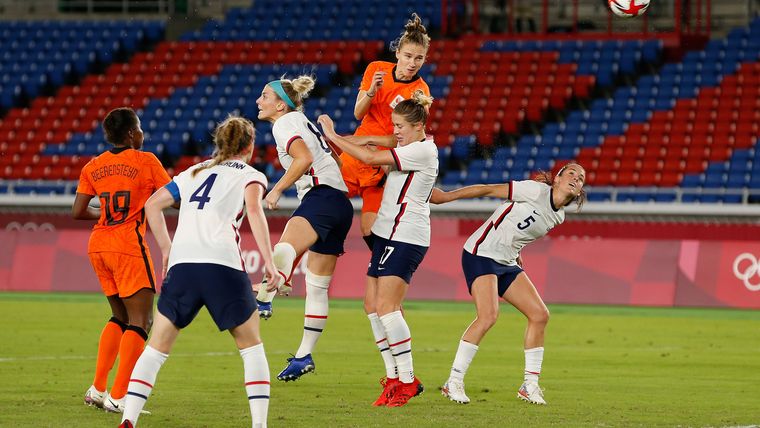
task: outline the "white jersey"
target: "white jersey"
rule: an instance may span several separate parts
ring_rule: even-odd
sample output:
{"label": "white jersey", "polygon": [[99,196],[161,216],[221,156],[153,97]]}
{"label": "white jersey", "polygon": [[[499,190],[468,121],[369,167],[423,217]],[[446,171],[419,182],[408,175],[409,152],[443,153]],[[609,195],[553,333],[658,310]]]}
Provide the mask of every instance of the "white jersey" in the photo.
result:
{"label": "white jersey", "polygon": [[299,200],[313,187],[320,184],[329,186],[344,192],[349,192],[343,180],[340,168],[331,155],[332,151],[325,142],[318,128],[311,123],[302,112],[294,111],[286,114],[275,121],[272,131],[275,139],[279,160],[285,170],[289,169],[294,159],[289,155],[290,144],[297,139],[303,140],[314,158],[312,164],[305,174],[296,181],[297,193]]}
{"label": "white jersey", "polygon": [[394,157],[395,163],[387,177],[380,209],[372,230],[375,235],[387,239],[426,247],[430,246],[430,216],[429,199],[438,174],[438,150],[432,138],[389,150]]}
{"label": "white jersey", "polygon": [[172,178],[179,189],[181,201],[177,228],[173,239],[169,260],[169,267],[179,263],[214,263],[245,271],[241,250],[239,228],[246,215],[244,203],[244,191],[248,185],[261,185],[266,192],[268,182],[266,176],[241,160],[231,160],[200,171],[193,177],[191,173],[197,166],[212,162],[209,160],[192,167]]}
{"label": "white jersey", "polygon": [[544,236],[554,227],[562,223],[565,218],[564,208],[554,208],[552,200],[552,187],[546,184],[531,180],[524,181],[513,181],[509,183],[509,191],[508,202],[500,206],[480,228],[468,238],[463,249],[472,254],[488,258],[505,265],[517,265],[516,260],[524,246]]}

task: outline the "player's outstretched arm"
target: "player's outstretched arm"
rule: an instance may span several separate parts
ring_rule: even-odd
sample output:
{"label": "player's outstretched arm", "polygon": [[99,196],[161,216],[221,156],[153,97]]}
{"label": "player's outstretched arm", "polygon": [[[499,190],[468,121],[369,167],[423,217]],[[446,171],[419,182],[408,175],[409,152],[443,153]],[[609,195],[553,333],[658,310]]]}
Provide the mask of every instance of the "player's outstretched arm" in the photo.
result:
{"label": "player's outstretched arm", "polygon": [[397,147],[398,143],[396,139],[393,135],[376,136],[352,135],[343,136],[343,138],[356,145],[361,146],[372,145],[376,146],[380,146],[389,148],[393,148]]}
{"label": "player's outstretched arm", "polygon": [[246,210],[248,221],[258,248],[264,262],[265,272],[265,276],[268,286],[267,291],[274,291],[280,284],[280,277],[272,261],[272,249],[267,220],[265,216],[261,202],[263,198],[265,190],[263,186],[259,186],[257,182],[252,182],[246,187],[244,195]]}
{"label": "player's outstretched arm", "polygon": [[[153,194],[147,201],[144,207],[148,223],[161,251],[163,264],[162,273],[165,278],[167,272],[169,255],[171,247],[171,241],[162,210],[176,203],[175,198],[170,191],[166,187],[162,187]],[[168,186],[175,185],[173,181]]]}
{"label": "player's outstretched arm", "polygon": [[434,204],[440,204],[450,202],[461,199],[465,199],[487,197],[491,197],[503,199],[507,199],[509,194],[509,184],[478,184],[457,189],[450,191],[443,191],[437,188],[434,188],[429,201]]}
{"label": "player's outstretched arm", "polygon": [[318,122],[322,127],[325,134],[328,138],[344,152],[358,160],[368,165],[394,165],[395,161],[390,151],[374,151],[364,147],[355,145],[348,139],[337,134],[334,129],[334,124],[331,118],[327,114],[319,115]]}

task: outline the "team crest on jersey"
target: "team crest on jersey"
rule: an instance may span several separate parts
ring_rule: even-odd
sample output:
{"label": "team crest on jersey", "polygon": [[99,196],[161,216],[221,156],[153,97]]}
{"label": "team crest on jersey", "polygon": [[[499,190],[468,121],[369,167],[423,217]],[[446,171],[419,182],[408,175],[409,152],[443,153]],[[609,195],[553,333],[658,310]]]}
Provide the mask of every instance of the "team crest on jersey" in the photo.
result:
{"label": "team crest on jersey", "polygon": [[405,98],[400,95],[397,95],[392,101],[390,104],[391,109],[395,109],[396,105],[405,100]]}

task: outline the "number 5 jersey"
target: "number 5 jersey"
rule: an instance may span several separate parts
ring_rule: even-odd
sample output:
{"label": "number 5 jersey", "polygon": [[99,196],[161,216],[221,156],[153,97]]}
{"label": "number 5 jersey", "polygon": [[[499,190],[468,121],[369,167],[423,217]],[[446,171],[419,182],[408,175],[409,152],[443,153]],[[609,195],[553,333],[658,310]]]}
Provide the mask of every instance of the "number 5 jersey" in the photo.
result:
{"label": "number 5 jersey", "polygon": [[228,160],[201,170],[194,177],[192,172],[199,167],[208,164],[212,160],[208,160],[191,167],[174,177],[173,182],[167,188],[175,186],[181,202],[177,228],[173,238],[169,261],[169,268],[179,263],[210,263],[223,265],[238,270],[246,271],[241,250],[239,229],[246,215],[244,200],[245,189],[251,185],[262,186],[262,197],[266,191],[268,182],[265,175],[241,160]]}
{"label": "number 5 jersey", "polygon": [[98,197],[101,205],[101,215],[92,232],[88,246],[88,253],[107,252],[116,252],[145,258],[149,251],[144,239],[146,228],[143,206],[152,193],[169,182],[170,178],[154,154],[125,147],[114,148],[101,154],[86,164],[81,171],[77,192]]}
{"label": "number 5 jersey", "polygon": [[483,225],[470,236],[464,245],[464,249],[471,254],[489,258],[504,265],[517,265],[516,260],[524,246],[547,234],[549,230],[563,222],[565,217],[564,209],[554,207],[552,200],[552,188],[546,184],[531,180],[513,181],[509,183],[507,201],[498,208]]}

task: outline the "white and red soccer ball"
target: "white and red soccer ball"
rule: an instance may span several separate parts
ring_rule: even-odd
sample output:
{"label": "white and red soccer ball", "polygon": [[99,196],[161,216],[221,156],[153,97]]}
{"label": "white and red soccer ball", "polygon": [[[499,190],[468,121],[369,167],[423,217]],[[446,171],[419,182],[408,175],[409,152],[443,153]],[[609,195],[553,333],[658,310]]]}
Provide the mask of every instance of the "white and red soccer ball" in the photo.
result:
{"label": "white and red soccer ball", "polygon": [[619,17],[628,18],[636,17],[642,15],[648,8],[650,0],[608,0],[608,4],[612,12]]}

